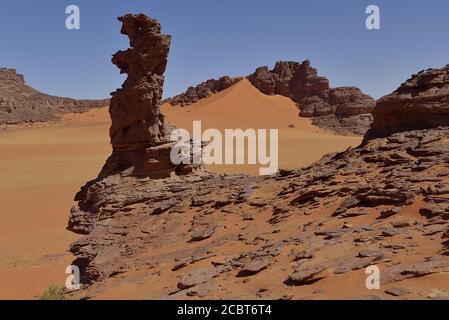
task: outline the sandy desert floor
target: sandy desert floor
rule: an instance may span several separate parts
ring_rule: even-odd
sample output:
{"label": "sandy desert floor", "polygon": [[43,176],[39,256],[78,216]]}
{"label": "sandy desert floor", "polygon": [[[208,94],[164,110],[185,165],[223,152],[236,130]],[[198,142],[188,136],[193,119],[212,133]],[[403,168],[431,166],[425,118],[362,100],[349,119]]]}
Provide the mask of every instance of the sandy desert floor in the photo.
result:
{"label": "sandy desert floor", "polygon": [[[74,195],[84,183],[96,177],[111,149],[108,134],[110,120],[106,108],[79,115],[67,115],[60,123],[41,126],[0,130],[0,299],[34,299],[52,284],[63,286],[66,278],[65,269],[74,258],[67,251],[70,244],[77,236],[65,230]],[[190,129],[193,120],[202,120],[204,128],[267,128],[279,128],[279,156],[281,168],[292,168],[305,166],[317,160],[325,153],[343,150],[361,143],[361,137],[342,137],[323,132],[312,125],[308,119],[299,118],[297,108],[289,99],[278,96],[265,96],[244,80],[233,87],[191,106],[184,108],[174,108],[166,105],[162,108],[169,121],[183,128]],[[211,166],[210,170],[220,173],[258,173],[258,166]]]}
{"label": "sandy desert floor", "polygon": [[65,230],[69,211],[73,203],[74,195],[86,181],[96,177],[110,151],[108,132],[109,120],[108,113],[104,110],[95,110],[85,114],[67,116],[61,123],[47,125],[43,127],[0,130],[0,293],[0,299],[31,299],[42,293],[52,284],[63,286],[66,278],[65,269],[74,258],[67,251],[70,243],[77,236]]}

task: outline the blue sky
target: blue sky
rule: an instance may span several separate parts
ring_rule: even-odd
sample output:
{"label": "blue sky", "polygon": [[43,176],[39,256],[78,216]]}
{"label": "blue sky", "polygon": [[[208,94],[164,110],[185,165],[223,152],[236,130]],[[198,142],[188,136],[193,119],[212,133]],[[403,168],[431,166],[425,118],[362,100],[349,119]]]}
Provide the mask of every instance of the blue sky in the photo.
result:
{"label": "blue sky", "polygon": [[[377,98],[391,92],[413,73],[429,67],[440,67],[449,63],[448,18],[449,0],[412,1],[408,0],[308,0],[225,0],[69,0],[2,0],[0,6],[0,66],[14,68],[25,75],[29,85],[49,94],[79,98],[103,98],[120,86],[124,77],[110,61],[111,54],[128,46],[127,38],[119,34],[120,24],[115,17],[127,13],[145,13],[161,20],[164,32],[173,35],[173,40],[166,77],[165,97],[184,91],[189,85],[224,75],[247,75],[258,66],[265,65],[273,66],[276,60],[298,60],[310,59],[321,75],[328,77],[332,86],[354,85]],[[81,30],[69,31],[65,28],[65,8],[71,4],[79,5],[81,12]],[[365,28],[365,8],[371,4],[379,5],[381,12],[381,30],[370,31]]]}

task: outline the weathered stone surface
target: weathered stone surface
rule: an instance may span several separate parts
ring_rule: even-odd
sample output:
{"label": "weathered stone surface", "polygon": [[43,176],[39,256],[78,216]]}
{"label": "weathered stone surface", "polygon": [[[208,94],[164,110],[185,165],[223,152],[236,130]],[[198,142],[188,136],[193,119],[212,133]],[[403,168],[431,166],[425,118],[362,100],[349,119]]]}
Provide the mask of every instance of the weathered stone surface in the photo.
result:
{"label": "weathered stone surface", "polygon": [[122,73],[127,73],[128,77],[121,88],[112,94],[110,109],[112,124],[110,131],[113,153],[107,162],[102,174],[109,174],[115,171],[119,171],[133,166],[139,171],[145,172],[153,165],[155,170],[162,169],[169,170],[170,166],[164,146],[167,141],[167,130],[164,118],[159,109],[163,90],[164,74],[167,62],[171,38],[161,34],[161,28],[158,21],[148,18],[143,15],[128,15],[118,18],[123,23],[121,33],[129,37],[131,48],[125,51],[119,51],[113,57],[112,62],[117,65]]}
{"label": "weathered stone surface", "polygon": [[366,138],[383,137],[396,132],[432,128],[436,128],[442,126],[449,126],[449,64],[443,68],[439,69],[432,69],[424,70],[413,76],[399,87],[395,92],[379,100],[373,112],[374,121],[370,130]]}
{"label": "weathered stone surface", "polygon": [[192,236],[191,241],[199,241],[210,238],[215,232],[216,227],[213,225],[206,225],[208,226],[203,226],[199,227],[192,232]]}
{"label": "weathered stone surface", "polygon": [[261,257],[256,257],[254,258],[250,261],[242,266],[241,270],[239,272],[238,276],[243,277],[250,276],[256,274],[260,272],[268,267],[272,259],[267,256],[263,256]]}
{"label": "weathered stone surface", "polygon": [[216,270],[211,268],[209,269],[202,268],[200,269],[196,269],[192,271],[189,272],[182,277],[178,284],[178,288],[182,290],[184,290],[206,282],[217,276],[217,272]]}
{"label": "weathered stone surface", "polygon": [[380,217],[378,218],[382,219],[385,219],[398,214],[400,211],[400,209],[398,208],[391,208],[393,209],[389,209],[381,211]]}
{"label": "weathered stone surface", "polygon": [[121,89],[113,93],[110,105],[110,112],[112,123],[110,130],[111,142],[113,149],[113,153],[106,163],[100,175],[102,177],[131,167],[135,175],[160,177],[167,176],[172,172],[182,172],[185,165],[175,166],[170,160],[170,152],[173,144],[168,141],[169,128],[160,110],[166,65],[170,47],[171,37],[161,34],[161,27],[158,21],[142,15],[126,15],[119,18],[122,23],[121,33],[128,36],[130,43],[130,49],[117,52],[113,57],[112,62],[120,69],[121,73],[126,73],[128,76]]}
{"label": "weathered stone surface", "polygon": [[402,288],[390,288],[386,290],[385,289],[385,293],[389,294],[390,295],[398,297],[406,295],[411,293],[411,291],[410,289]]}
{"label": "weathered stone surface", "polygon": [[286,283],[289,285],[299,286],[303,285],[307,285],[320,280],[326,277],[324,273],[326,268],[321,265],[311,265],[309,266],[300,266],[294,270],[294,272],[289,275]]}
{"label": "weathered stone surface", "polygon": [[421,277],[432,274],[439,273],[449,273],[449,258],[441,257],[437,256],[437,257],[428,258],[422,262],[412,263],[406,263],[397,265],[390,268],[385,271],[384,276],[384,280],[386,283],[404,280],[404,279],[411,278]]}

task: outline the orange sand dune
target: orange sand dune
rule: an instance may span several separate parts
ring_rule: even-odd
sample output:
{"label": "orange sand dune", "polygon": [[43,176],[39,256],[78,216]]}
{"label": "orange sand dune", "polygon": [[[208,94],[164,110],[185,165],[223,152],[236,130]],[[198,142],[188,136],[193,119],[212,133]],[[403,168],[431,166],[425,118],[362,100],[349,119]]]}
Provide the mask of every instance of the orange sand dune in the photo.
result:
{"label": "orange sand dune", "polygon": [[[359,145],[362,139],[357,136],[340,136],[325,132],[311,124],[311,120],[298,117],[299,111],[291,99],[281,96],[268,96],[263,94],[246,79],[244,79],[232,87],[188,107],[173,107],[168,104],[162,105],[162,111],[170,122],[191,132],[193,120],[202,120],[203,130],[209,128],[215,128],[220,130],[241,128],[242,129],[279,129],[279,168],[290,169],[306,166],[318,160],[326,153],[344,150],[349,147]],[[207,169],[219,173],[238,173],[259,174],[259,165],[235,165],[231,166],[213,165]]]}

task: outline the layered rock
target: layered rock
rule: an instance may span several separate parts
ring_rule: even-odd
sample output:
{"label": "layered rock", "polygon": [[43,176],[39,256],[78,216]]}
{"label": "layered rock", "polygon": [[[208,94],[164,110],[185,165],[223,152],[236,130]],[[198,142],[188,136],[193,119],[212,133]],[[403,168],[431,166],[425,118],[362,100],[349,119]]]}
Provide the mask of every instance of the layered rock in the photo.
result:
{"label": "layered rock", "polygon": [[189,87],[186,92],[183,93],[172,98],[166,99],[164,103],[168,102],[173,106],[187,106],[209,97],[214,94],[222,91],[232,86],[241,80],[243,78],[239,77],[232,78],[228,76],[225,76],[218,79],[211,79],[204,82],[195,87]]}
{"label": "layered rock", "polygon": [[[318,76],[317,70],[311,67],[310,62],[307,60],[301,63],[290,61],[283,61],[277,62],[273,70],[269,70],[268,67],[260,67],[253,74],[247,77],[251,83],[263,93],[269,95],[277,94],[289,97],[303,108],[306,104],[302,105],[304,100],[308,99],[310,100],[307,104],[311,104],[320,100],[327,100],[329,88],[329,82],[326,78]],[[316,116],[329,114],[331,110],[326,110],[317,108],[312,114],[304,109],[301,114],[303,116]]]}
{"label": "layered rock", "polygon": [[168,135],[170,129],[160,111],[160,107],[163,91],[164,77],[170,45],[171,36],[161,34],[161,27],[158,21],[142,15],[126,15],[119,18],[122,23],[121,33],[128,36],[130,41],[130,49],[117,52],[113,57],[112,62],[120,69],[121,73],[126,73],[128,76],[121,89],[113,93],[110,105],[110,112],[112,123],[110,133],[113,152],[99,176],[103,177],[115,172],[120,172],[128,168],[136,175],[157,177],[166,176],[175,171],[185,171],[185,167],[181,168],[172,164],[170,160],[170,152],[172,147]]}
{"label": "layered rock", "polygon": [[374,121],[368,135],[368,138],[386,136],[392,133],[417,129],[432,128],[436,128],[440,126],[449,126],[449,64],[443,68],[439,69],[430,69],[422,71],[414,75],[404,83],[393,93],[379,100],[373,112]]}
{"label": "layered rock", "polygon": [[330,88],[329,81],[325,78],[318,75],[317,70],[310,65],[310,61],[307,60],[301,63],[289,61],[282,61],[277,63],[272,71],[267,67],[260,67],[253,74],[248,77],[252,84],[262,92],[269,95],[279,94],[290,98],[297,103],[300,109],[300,116],[305,117],[313,118],[314,124],[325,129],[329,129],[336,132],[345,134],[349,133],[360,134],[364,134],[371,124],[372,118],[370,114],[375,104],[374,99],[363,93],[360,89],[353,87]]}
{"label": "layered rock", "polygon": [[[391,134],[387,137],[368,140],[360,147],[329,155],[308,168],[288,171],[282,169],[277,175],[266,177],[218,176],[201,171],[194,174],[157,179],[139,178],[125,170],[117,171],[88,184],[76,199],[80,202],[70,213],[69,230],[86,235],[73,243],[70,249],[76,257],[74,263],[80,267],[83,289],[68,295],[71,299],[81,298],[122,297],[120,287],[134,293],[133,298],[166,299],[208,298],[213,299],[261,299],[390,298],[394,295],[404,299],[420,299],[429,295],[430,282],[436,285],[449,282],[449,126]],[[132,34],[153,29],[149,34],[143,32],[145,39],[161,39],[153,19],[132,16],[121,19],[138,28],[123,29]],[[154,130],[134,130],[137,139],[147,133],[150,147],[164,141],[163,118],[155,111],[159,121]],[[365,268],[372,265],[380,266],[382,291],[373,292],[365,287],[366,276]],[[160,75],[151,72],[140,78],[150,98],[159,93]],[[135,104],[120,100],[122,107],[134,112]],[[435,86],[432,91],[444,99],[444,87]],[[336,287],[345,282],[348,290],[330,291],[329,287]],[[124,133],[119,141],[136,141]],[[124,152],[120,147],[129,143],[118,143],[116,152]],[[146,161],[145,151],[141,151],[139,161]],[[119,65],[128,66],[129,59],[125,59]],[[164,161],[163,154],[154,159]],[[147,104],[154,110],[159,109],[153,104]],[[157,79],[149,85],[148,78]]]}
{"label": "layered rock", "polygon": [[25,80],[23,75],[17,73],[15,69],[0,68],[0,125],[4,124],[11,125],[24,123],[43,122],[55,120],[64,113],[78,113],[85,112],[93,108],[97,108],[104,107],[108,104],[108,100],[78,100],[47,95],[40,92],[25,84]]}

